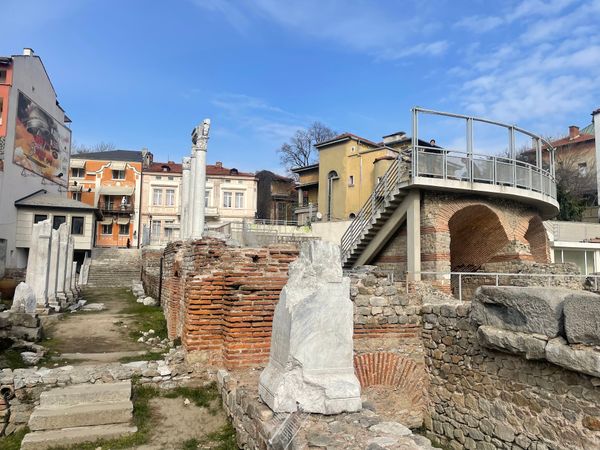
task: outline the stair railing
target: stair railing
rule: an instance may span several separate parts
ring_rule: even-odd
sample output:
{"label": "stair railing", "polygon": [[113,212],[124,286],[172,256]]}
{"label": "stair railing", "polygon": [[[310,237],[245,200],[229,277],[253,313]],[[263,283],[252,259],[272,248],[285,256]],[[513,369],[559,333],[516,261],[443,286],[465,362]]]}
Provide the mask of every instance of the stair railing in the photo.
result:
{"label": "stair railing", "polygon": [[343,235],[341,241],[341,246],[342,264],[346,262],[354,246],[368,229],[375,221],[378,213],[382,211],[392,192],[395,192],[401,180],[402,168],[406,165],[401,154],[397,159],[394,160],[384,175],[375,187],[373,192],[353,220],[349,227]]}

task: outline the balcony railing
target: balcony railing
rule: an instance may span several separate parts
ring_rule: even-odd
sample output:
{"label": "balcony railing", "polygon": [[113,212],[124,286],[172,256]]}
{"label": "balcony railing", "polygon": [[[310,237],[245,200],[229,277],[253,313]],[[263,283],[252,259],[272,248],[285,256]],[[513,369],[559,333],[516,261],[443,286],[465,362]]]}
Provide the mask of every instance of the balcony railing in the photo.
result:
{"label": "balcony railing", "polygon": [[[401,190],[411,186],[450,190],[468,190],[478,192],[493,192],[499,195],[506,194],[519,195],[525,198],[538,194],[537,201],[552,205],[553,210],[557,212],[555,173],[554,168],[554,149],[550,143],[540,136],[515,126],[485,119],[418,108],[413,108],[412,122],[413,134],[411,147],[403,151],[391,165],[342,237],[341,242],[342,260],[346,261],[357,244],[363,237],[381,212],[390,205],[389,201],[393,197],[401,194]],[[438,146],[433,142],[427,145],[419,138],[419,114],[435,115],[464,121],[466,134],[466,151],[459,151]],[[507,130],[507,142],[508,156],[494,156],[474,153],[473,124],[479,122]],[[516,134],[521,134],[532,140],[535,153],[535,165],[517,159]],[[543,151],[548,152],[549,156],[546,160],[547,170],[544,166]],[[513,190],[503,190],[502,186]]]}
{"label": "balcony railing", "polygon": [[111,202],[99,201],[98,207],[102,212],[117,213],[121,212],[124,213],[133,213],[134,209],[132,202],[128,204],[124,204],[117,202]]}

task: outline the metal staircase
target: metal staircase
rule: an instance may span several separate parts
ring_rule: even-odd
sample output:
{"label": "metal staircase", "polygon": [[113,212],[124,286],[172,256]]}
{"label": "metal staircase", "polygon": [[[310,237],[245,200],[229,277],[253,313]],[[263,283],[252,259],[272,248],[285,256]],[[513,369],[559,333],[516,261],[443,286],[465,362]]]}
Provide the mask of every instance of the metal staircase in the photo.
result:
{"label": "metal staircase", "polygon": [[358,213],[352,223],[342,237],[341,242],[342,263],[344,268],[351,268],[370,242],[377,234],[407,195],[406,184],[409,178],[410,159],[406,154],[402,154],[394,160],[369,198]]}

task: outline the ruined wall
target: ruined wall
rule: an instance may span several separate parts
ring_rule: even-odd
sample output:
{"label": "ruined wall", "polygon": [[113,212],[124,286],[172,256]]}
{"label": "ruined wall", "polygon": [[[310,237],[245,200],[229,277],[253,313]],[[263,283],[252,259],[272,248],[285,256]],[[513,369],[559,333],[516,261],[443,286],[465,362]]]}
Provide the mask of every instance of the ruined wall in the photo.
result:
{"label": "ruined wall", "polygon": [[142,249],[142,273],[141,278],[144,288],[146,294],[155,298],[158,299],[159,295],[159,286],[160,282],[159,278],[160,272],[160,259],[163,254],[163,249]]}
{"label": "ruined wall", "polygon": [[423,306],[423,341],[426,353],[425,359],[429,374],[430,417],[424,421],[431,436],[455,448],[492,450],[497,449],[582,449],[600,448],[600,379],[567,370],[547,362],[533,361],[521,357],[482,348],[477,337],[477,328],[469,318],[471,303],[456,303]]}

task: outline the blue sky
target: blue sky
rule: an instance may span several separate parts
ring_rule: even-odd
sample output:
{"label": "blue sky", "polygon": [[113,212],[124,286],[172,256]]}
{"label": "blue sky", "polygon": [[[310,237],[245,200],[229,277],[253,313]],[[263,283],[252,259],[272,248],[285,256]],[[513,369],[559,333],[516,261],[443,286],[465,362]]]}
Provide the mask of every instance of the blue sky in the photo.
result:
{"label": "blue sky", "polygon": [[[190,132],[205,116],[212,119],[208,160],[243,170],[280,169],[276,149],[297,129],[319,120],[340,132],[349,131],[373,140],[399,130],[410,131],[410,109],[413,105],[503,120],[545,135],[564,135],[569,124],[588,125],[591,111],[600,106],[600,0],[581,1],[567,0],[464,1],[276,0],[126,0],[2,0],[0,7],[3,25],[0,55],[20,54],[22,47],[32,47],[42,58],[63,105],[71,119],[74,140],[85,145],[107,140],[124,149],[150,148],[157,159],[178,161],[190,151]],[[426,130],[437,140],[447,123]]]}

